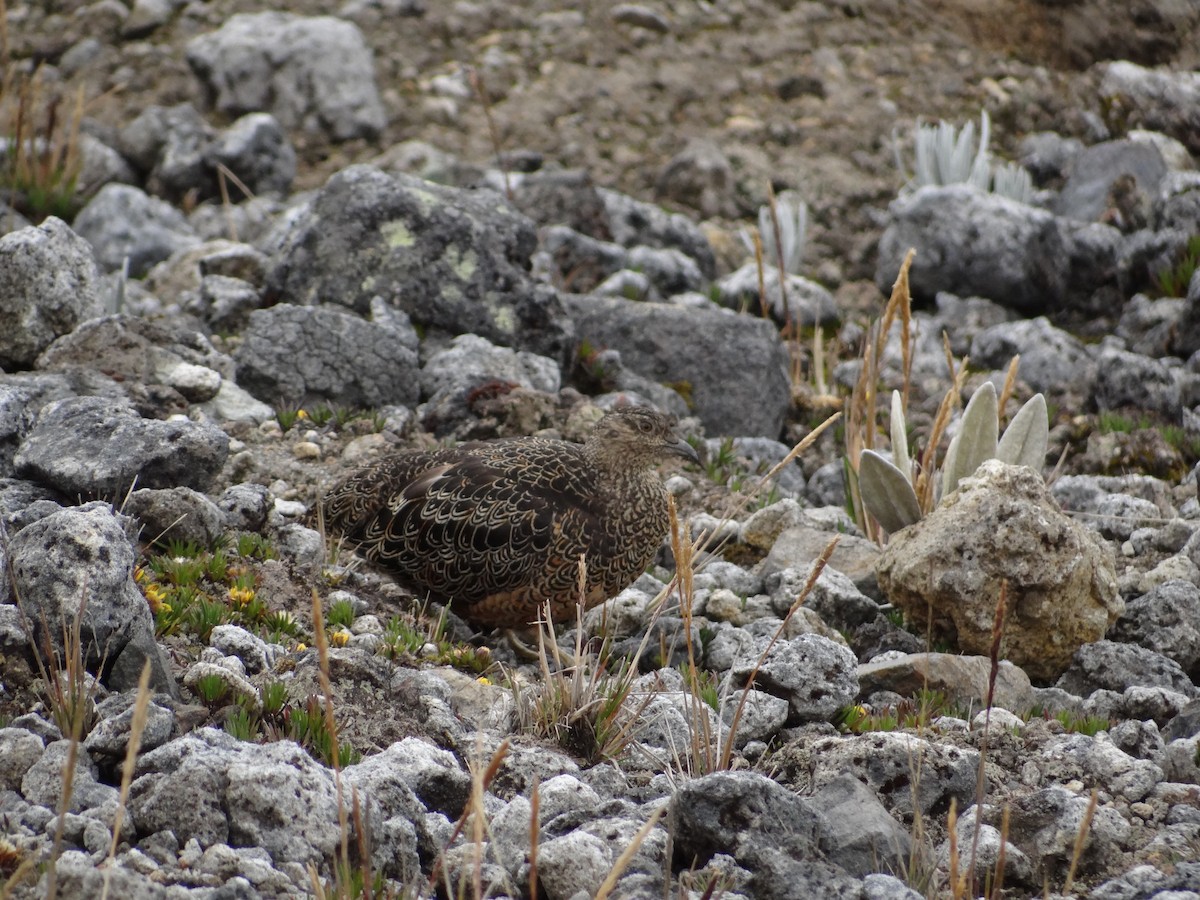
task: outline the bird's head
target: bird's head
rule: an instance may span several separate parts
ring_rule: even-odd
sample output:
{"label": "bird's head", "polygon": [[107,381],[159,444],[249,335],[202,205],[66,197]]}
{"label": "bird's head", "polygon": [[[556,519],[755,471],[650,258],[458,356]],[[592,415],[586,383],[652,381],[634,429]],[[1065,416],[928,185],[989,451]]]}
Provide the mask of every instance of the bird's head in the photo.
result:
{"label": "bird's head", "polygon": [[694,448],[677,434],[675,418],[646,407],[621,406],[611,410],[596,424],[587,442],[592,453],[599,459],[618,468],[635,469],[650,468],[668,456],[678,456],[698,464],[699,458]]}

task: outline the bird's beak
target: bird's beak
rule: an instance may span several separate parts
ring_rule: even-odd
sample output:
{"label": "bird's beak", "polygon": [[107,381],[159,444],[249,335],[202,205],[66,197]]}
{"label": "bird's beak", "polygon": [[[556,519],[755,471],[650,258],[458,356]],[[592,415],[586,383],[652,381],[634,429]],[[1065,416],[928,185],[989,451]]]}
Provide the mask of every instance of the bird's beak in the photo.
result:
{"label": "bird's beak", "polygon": [[699,464],[700,460],[696,450],[685,440],[676,436],[667,442],[665,448],[666,452],[679,456],[694,463]]}

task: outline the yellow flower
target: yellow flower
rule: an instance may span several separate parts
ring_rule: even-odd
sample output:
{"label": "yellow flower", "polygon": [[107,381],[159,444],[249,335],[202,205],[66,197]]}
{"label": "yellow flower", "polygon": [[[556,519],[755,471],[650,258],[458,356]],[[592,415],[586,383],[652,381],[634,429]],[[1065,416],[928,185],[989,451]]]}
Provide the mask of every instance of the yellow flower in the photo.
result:
{"label": "yellow flower", "polygon": [[486,676],[479,676],[477,679],[477,683],[490,686],[493,682]]}
{"label": "yellow flower", "polygon": [[334,646],[339,647],[346,646],[350,639],[350,634],[346,631],[340,630],[331,633],[330,638],[330,643]]}
{"label": "yellow flower", "polygon": [[166,590],[162,585],[152,582],[143,586],[143,593],[147,600],[153,614],[157,614],[165,610],[170,612],[170,607],[163,602],[168,595]]}
{"label": "yellow flower", "polygon": [[307,650],[307,645],[302,642],[296,645],[295,650],[297,652],[303,652]]}
{"label": "yellow flower", "polygon": [[309,415],[305,409],[299,409],[296,414],[297,419],[310,419]]}
{"label": "yellow flower", "polygon": [[249,604],[255,597],[255,592],[253,589],[241,587],[230,587],[228,594],[230,599],[235,605],[242,606]]}

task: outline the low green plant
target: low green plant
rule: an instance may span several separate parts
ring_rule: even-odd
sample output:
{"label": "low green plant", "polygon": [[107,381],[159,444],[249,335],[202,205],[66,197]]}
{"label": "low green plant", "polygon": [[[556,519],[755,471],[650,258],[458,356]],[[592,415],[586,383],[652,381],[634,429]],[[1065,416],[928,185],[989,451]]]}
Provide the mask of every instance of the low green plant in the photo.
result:
{"label": "low green plant", "polygon": [[287,715],[288,736],[306,749],[315,758],[331,766],[345,767],[361,761],[361,754],[348,743],[337,742],[335,761],[334,737],[327,724],[326,714],[320,697],[313,695],[302,707],[298,706],[289,709]]}
{"label": "low green plant", "polygon": [[888,732],[905,729],[912,730],[926,730],[935,719],[944,716],[959,718],[965,717],[965,712],[950,701],[944,693],[936,690],[921,689],[911,698],[907,698],[894,705],[890,705],[874,710],[858,705],[844,707],[836,717],[835,724],[844,731],[856,734],[880,731]]}
{"label": "low green plant", "polygon": [[1191,281],[1200,264],[1200,233],[1190,237],[1184,247],[1180,249],[1173,264],[1164,267],[1153,276],[1154,287],[1162,297],[1185,297]]}
{"label": "low green plant", "polygon": [[326,616],[327,626],[331,628],[349,628],[355,618],[353,607],[349,600],[338,600],[331,604]]}
{"label": "low green plant", "polygon": [[210,707],[219,705],[228,694],[228,685],[219,675],[210,674],[198,678],[196,684],[196,692],[203,702]]}

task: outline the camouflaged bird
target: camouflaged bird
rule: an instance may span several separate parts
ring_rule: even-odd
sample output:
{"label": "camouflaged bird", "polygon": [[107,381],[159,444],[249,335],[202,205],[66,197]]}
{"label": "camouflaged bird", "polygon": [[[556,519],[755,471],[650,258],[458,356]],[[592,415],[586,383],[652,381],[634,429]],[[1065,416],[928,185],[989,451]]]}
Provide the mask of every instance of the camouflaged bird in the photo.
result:
{"label": "camouflaged bird", "polygon": [[363,557],[396,575],[409,586],[445,603],[473,624],[490,627],[523,627],[537,620],[546,601],[556,622],[571,621],[579,598],[579,558],[586,559],[585,609],[618,594],[647,569],[668,529],[667,494],[655,466],[670,454],[698,462],[694,449],[674,433],[675,419],[649,409],[629,406],[610,411],[597,423],[584,444],[530,437],[468,443],[431,451],[398,452],[375,460],[331,489],[321,503],[328,530],[342,534]]}

